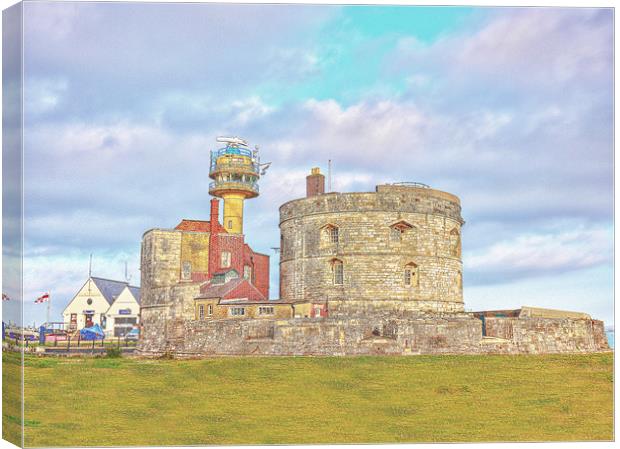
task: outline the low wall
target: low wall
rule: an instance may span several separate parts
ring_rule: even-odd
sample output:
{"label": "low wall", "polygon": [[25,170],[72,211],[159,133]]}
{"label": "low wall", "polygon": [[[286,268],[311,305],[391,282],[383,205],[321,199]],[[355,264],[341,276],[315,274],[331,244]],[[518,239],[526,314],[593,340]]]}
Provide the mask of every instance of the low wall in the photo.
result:
{"label": "low wall", "polygon": [[602,321],[593,320],[522,318],[486,318],[487,339],[482,337],[482,321],[467,314],[449,315],[422,315],[396,319],[364,318],[341,319],[337,318],[314,319],[302,318],[283,320],[229,320],[197,321],[191,320],[175,323],[174,338],[169,338],[165,346],[149,345],[139,345],[138,353],[142,355],[159,355],[166,353],[181,357],[227,355],[323,355],[327,356],[391,354],[396,355],[420,354],[549,353],[594,352],[608,349]]}
{"label": "low wall", "polygon": [[[485,320],[487,337],[494,337],[507,340],[511,343],[507,345],[502,342],[497,342],[496,352],[517,353],[561,353],[592,352],[610,349],[609,348],[604,330],[604,324],[601,320],[567,318],[561,319],[528,317],[522,318],[505,318],[487,317]],[[486,348],[490,349],[487,344]]]}

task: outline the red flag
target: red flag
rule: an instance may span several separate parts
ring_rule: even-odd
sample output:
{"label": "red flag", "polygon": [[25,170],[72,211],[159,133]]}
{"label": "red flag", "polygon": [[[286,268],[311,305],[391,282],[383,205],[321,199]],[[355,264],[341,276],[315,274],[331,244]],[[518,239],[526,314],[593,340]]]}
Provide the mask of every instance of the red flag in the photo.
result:
{"label": "red flag", "polygon": [[49,293],[46,293],[36,299],[35,302],[36,303],[42,303],[48,301],[49,301]]}

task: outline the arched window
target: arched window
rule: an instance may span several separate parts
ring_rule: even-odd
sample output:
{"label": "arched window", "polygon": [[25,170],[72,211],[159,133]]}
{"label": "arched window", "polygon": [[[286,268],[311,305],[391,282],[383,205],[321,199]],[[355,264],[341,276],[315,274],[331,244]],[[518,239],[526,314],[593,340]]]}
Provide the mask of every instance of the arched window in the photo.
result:
{"label": "arched window", "polygon": [[463,286],[462,272],[458,270],[457,274],[457,286],[460,290]]}
{"label": "arched window", "polygon": [[419,276],[418,265],[413,262],[409,262],[411,263],[406,264],[404,268],[404,282],[405,286],[419,286]]}
{"label": "arched window", "polygon": [[459,231],[454,227],[449,233],[450,247],[450,254],[455,257],[461,257],[461,242],[460,235]]}
{"label": "arched window", "polygon": [[343,269],[343,261],[336,259],[331,260],[332,274],[332,280],[334,285],[343,285],[344,274]]}
{"label": "arched window", "polygon": [[338,226],[331,224],[327,224],[322,229],[322,241],[327,244],[335,244],[339,243],[340,239],[339,230]]}

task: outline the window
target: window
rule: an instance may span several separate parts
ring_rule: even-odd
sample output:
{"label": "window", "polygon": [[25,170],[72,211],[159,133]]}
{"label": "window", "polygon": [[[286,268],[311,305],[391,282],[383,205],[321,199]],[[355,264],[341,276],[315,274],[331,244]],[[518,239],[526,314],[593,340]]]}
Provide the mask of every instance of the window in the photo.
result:
{"label": "window", "polygon": [[461,241],[459,232],[455,227],[449,232],[450,248],[450,254],[455,257],[461,257]]}
{"label": "window", "polygon": [[339,229],[337,226],[330,224],[321,227],[321,242],[324,244],[335,244],[339,243],[340,238],[339,233]]}
{"label": "window", "polygon": [[205,315],[204,312],[205,312],[203,303],[198,306],[198,316],[199,320],[203,320]]}
{"label": "window", "polygon": [[137,318],[133,317],[117,317],[115,320],[115,325],[135,325],[137,322]]}
{"label": "window", "polygon": [[232,223],[234,222],[232,220],[228,220],[228,226],[227,224],[228,229],[232,229],[233,225]]}
{"label": "window", "polygon": [[191,262],[189,261],[184,261],[182,265],[182,279],[185,280],[191,279]]}
{"label": "window", "polygon": [[93,301],[92,298],[88,298],[86,302],[87,302],[88,305],[92,305]]}
{"label": "window", "polygon": [[223,251],[221,254],[221,267],[223,268],[230,267],[231,263],[231,253],[226,251]]}
{"label": "window", "polygon": [[273,315],[274,313],[274,307],[272,306],[261,306],[263,307],[259,307],[259,315]]}
{"label": "window", "polygon": [[397,242],[401,241],[403,232],[400,228],[396,227],[392,227],[391,230],[391,240]]}
{"label": "window", "polygon": [[247,265],[244,266],[244,271],[243,275],[244,279],[249,280],[251,280],[252,272],[252,267]]}
{"label": "window", "polygon": [[330,243],[338,243],[339,241],[339,229],[336,227],[331,227],[329,228],[328,229],[329,235],[329,239]]}
{"label": "window", "polygon": [[403,220],[401,220],[395,223],[390,226],[390,240],[393,242],[401,242],[405,233],[410,230],[414,229],[414,226]]}
{"label": "window", "polygon": [[418,271],[418,267],[415,263],[411,262],[405,266],[404,271],[404,282],[405,286],[418,286],[418,280],[419,276]]}
{"label": "window", "polygon": [[336,285],[343,285],[343,262],[339,260],[336,259],[332,261],[332,266],[333,284]]}
{"label": "window", "polygon": [[233,316],[244,316],[245,314],[245,308],[243,307],[234,307],[230,309],[230,315]]}
{"label": "window", "polygon": [[213,305],[211,304],[209,304],[207,309],[207,313],[210,317],[213,313]]}

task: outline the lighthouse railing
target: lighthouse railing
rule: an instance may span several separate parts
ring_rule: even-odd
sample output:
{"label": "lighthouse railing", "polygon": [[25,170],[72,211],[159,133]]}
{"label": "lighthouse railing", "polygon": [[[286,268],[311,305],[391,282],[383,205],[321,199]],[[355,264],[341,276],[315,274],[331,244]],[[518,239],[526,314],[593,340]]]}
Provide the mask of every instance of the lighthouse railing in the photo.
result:
{"label": "lighthouse railing", "polygon": [[245,181],[218,181],[220,180],[209,183],[209,191],[221,189],[228,189],[233,190],[237,189],[246,191],[250,190],[254,192],[259,193],[259,186],[257,182]]}

